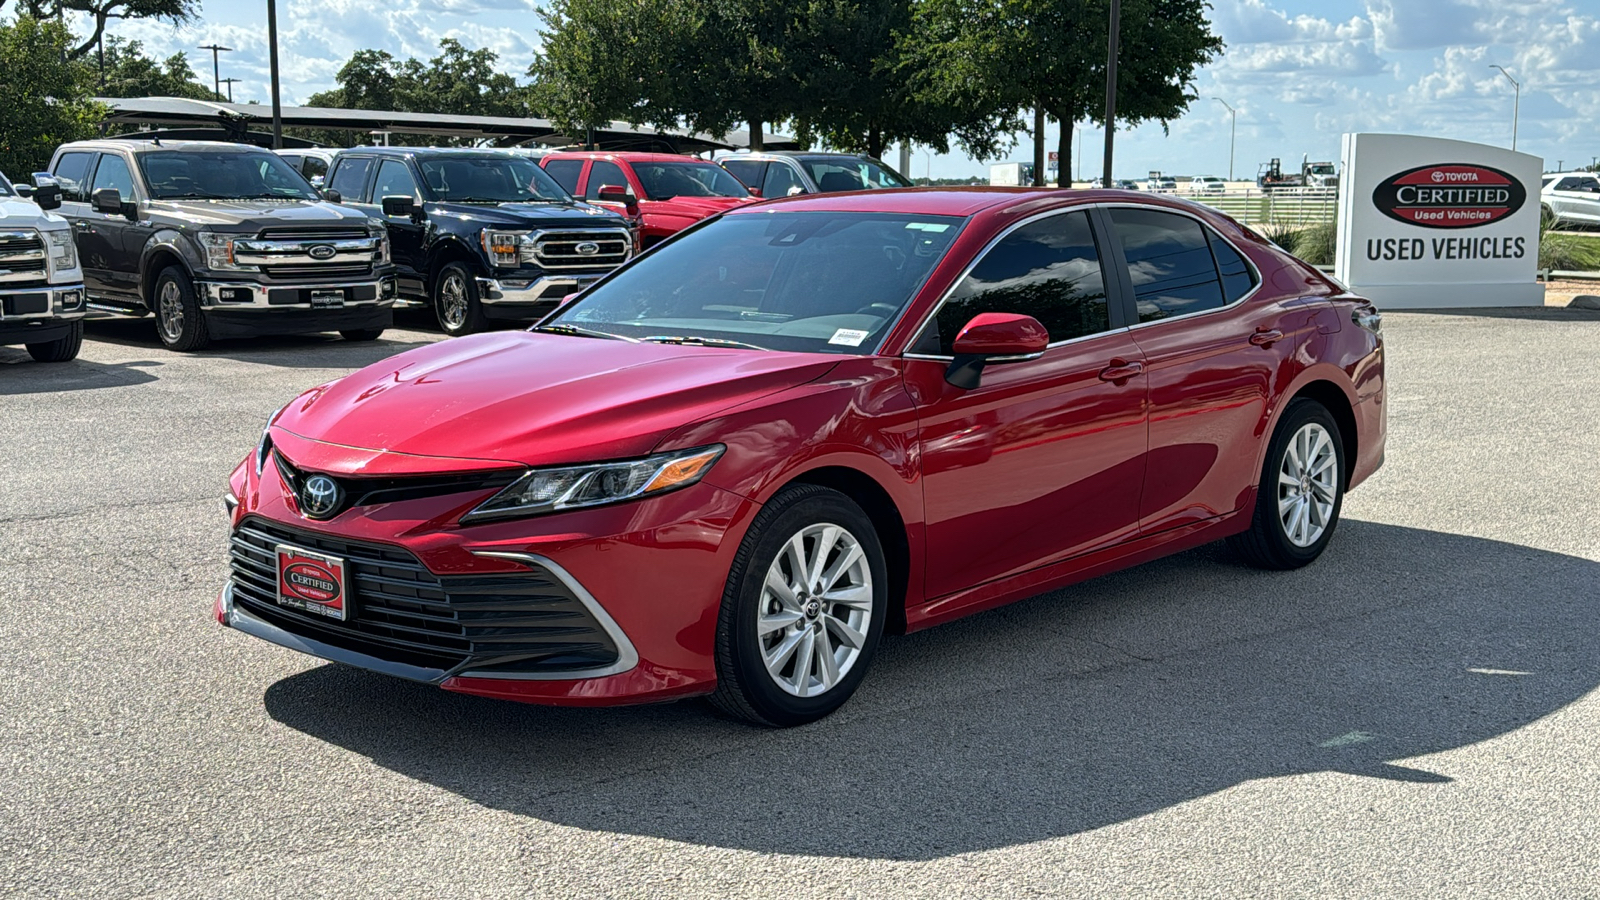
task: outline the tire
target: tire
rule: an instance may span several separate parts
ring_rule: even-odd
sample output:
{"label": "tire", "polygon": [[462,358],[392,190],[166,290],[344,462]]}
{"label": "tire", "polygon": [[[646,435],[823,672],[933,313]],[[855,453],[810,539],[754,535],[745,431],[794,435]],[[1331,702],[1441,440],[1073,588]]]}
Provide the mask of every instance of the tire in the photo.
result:
{"label": "tire", "polygon": [[190,352],[202,349],[211,343],[204,314],[198,303],[192,282],[185,270],[178,266],[169,266],[160,273],[155,282],[149,304],[155,315],[157,334],[164,346],[177,352]]}
{"label": "tire", "polygon": [[[844,494],[817,485],[797,485],[781,491],[757,515],[738,550],[726,584],[717,624],[715,651],[718,685],[709,702],[728,716],[768,727],[790,727],[818,720],[841,707],[861,684],[882,633],[888,599],[886,565],[878,537],[868,516]],[[833,574],[834,586],[818,598],[807,584],[794,592],[794,558],[788,548],[798,537],[802,567],[816,562],[817,547],[827,547],[819,567],[824,577],[844,559],[855,559]],[[769,577],[784,585],[782,594],[769,586]],[[764,635],[759,627],[775,626]]]}
{"label": "tire", "polygon": [[486,330],[487,322],[478,292],[475,274],[465,263],[453,262],[442,267],[435,280],[433,295],[433,306],[441,329],[449,336],[461,336]]}
{"label": "tire", "polygon": [[[1347,477],[1345,450],[1337,422],[1325,407],[1309,398],[1292,401],[1274,433],[1266,459],[1249,530],[1229,538],[1229,542],[1247,564],[1268,570],[1287,570],[1302,567],[1316,560],[1326,547],[1338,523]],[[1309,452],[1309,466],[1300,464]],[[1302,477],[1290,480],[1297,471]]]}
{"label": "tire", "polygon": [[54,340],[25,344],[27,351],[33,359],[39,362],[54,363],[70,361],[77,357],[81,348],[84,334],[83,321],[72,321],[68,335]]}
{"label": "tire", "polygon": [[367,342],[374,341],[381,337],[385,329],[374,329],[343,330],[339,332],[345,340],[353,342]]}

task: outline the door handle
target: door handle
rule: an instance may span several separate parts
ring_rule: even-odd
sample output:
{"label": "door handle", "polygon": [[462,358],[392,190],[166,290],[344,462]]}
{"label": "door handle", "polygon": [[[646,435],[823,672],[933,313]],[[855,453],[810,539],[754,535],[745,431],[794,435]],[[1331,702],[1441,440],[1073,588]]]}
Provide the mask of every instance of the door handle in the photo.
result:
{"label": "door handle", "polygon": [[87,231],[93,230],[91,224],[87,222],[79,221],[74,223],[78,230]]}
{"label": "door handle", "polygon": [[1111,382],[1120,385],[1125,383],[1131,378],[1142,374],[1144,369],[1143,363],[1136,361],[1129,362],[1121,359],[1113,359],[1110,365],[1099,372],[1099,378],[1104,381]]}
{"label": "door handle", "polygon": [[1262,347],[1268,347],[1272,344],[1283,339],[1284,335],[1281,331],[1275,329],[1265,328],[1259,328],[1249,337],[1249,342],[1254,345]]}

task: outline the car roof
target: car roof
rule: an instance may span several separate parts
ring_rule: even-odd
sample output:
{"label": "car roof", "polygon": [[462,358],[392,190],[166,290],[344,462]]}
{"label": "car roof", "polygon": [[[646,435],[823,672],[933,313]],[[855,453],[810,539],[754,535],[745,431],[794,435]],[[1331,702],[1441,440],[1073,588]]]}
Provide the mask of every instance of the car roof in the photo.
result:
{"label": "car roof", "polygon": [[710,165],[715,164],[710,161],[686,155],[637,151],[553,151],[542,158],[547,159],[610,159],[631,162],[684,162]]}
{"label": "car roof", "polygon": [[135,153],[180,150],[196,151],[251,152],[271,152],[263,148],[250,144],[214,141],[183,141],[169,140],[157,142],[144,138],[131,139],[103,138],[95,140],[72,142],[62,145],[60,150],[129,150]]}
{"label": "car roof", "polygon": [[904,188],[800,195],[774,199],[729,210],[728,215],[759,213],[781,207],[789,211],[874,212],[967,217],[992,208],[1011,208],[1023,204],[1044,208],[1071,203],[1136,199],[1147,204],[1151,195],[1125,190],[1092,190],[994,186]]}
{"label": "car roof", "polygon": [[367,154],[390,157],[422,156],[437,157],[485,157],[515,159],[529,159],[526,155],[499,148],[461,148],[374,146],[341,149],[340,154]]}

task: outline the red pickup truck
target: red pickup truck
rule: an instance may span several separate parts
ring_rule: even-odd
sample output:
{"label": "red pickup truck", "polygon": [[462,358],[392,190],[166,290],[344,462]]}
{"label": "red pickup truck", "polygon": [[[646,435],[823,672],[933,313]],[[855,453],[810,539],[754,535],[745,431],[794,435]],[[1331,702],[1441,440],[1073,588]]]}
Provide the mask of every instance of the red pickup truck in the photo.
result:
{"label": "red pickup truck", "polygon": [[[745,185],[721,167],[707,161],[679,155],[639,152],[556,152],[538,160],[545,171],[574,196],[592,203],[611,206],[642,221],[642,248],[647,248],[704,218],[757,199]],[[605,188],[622,188],[628,196],[625,200]],[[637,214],[627,208],[637,205]]]}

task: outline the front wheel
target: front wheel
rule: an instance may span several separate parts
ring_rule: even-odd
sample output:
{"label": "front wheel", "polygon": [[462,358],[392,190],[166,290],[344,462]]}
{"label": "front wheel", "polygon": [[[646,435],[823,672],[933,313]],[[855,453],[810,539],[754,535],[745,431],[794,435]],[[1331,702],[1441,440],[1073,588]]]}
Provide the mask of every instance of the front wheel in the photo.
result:
{"label": "front wheel", "polygon": [[1293,401],[1284,414],[1270,444],[1250,528],[1229,540],[1244,561],[1258,568],[1284,570],[1305,566],[1320,556],[1337,526],[1346,482],[1346,463],[1340,429],[1330,412],[1317,401],[1302,399]]}
{"label": "front wheel", "polygon": [[79,320],[71,323],[68,334],[55,340],[29,343],[25,345],[27,352],[38,362],[65,362],[76,358],[81,348],[84,334],[83,322]]}
{"label": "front wheel", "polygon": [[464,263],[452,262],[443,267],[438,274],[434,289],[434,307],[441,329],[450,336],[460,336],[483,331],[487,326],[487,320],[482,308],[475,275]]}
{"label": "front wheel", "polygon": [[760,725],[784,727],[809,723],[830,714],[846,702],[863,679],[883,629],[888,598],[885,558],[871,520],[853,501],[837,491],[814,485],[799,485],[780,492],[757,516],[737,553],[725,590],[716,633],[717,688],[710,702],[726,714]]}
{"label": "front wheel", "polygon": [[204,348],[210,341],[206,321],[197,300],[193,284],[185,270],[178,266],[170,266],[161,272],[156,281],[151,306],[155,314],[158,337],[168,349],[181,352],[197,351]]}

